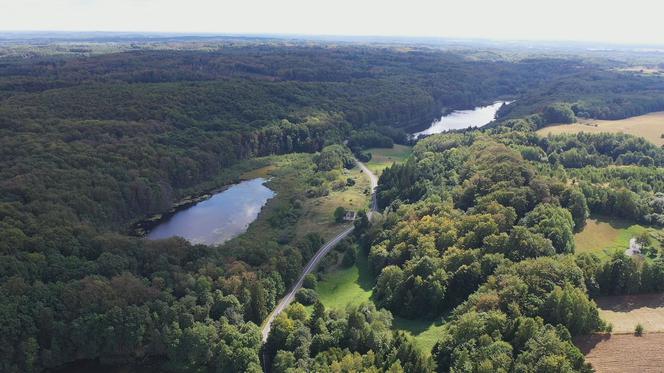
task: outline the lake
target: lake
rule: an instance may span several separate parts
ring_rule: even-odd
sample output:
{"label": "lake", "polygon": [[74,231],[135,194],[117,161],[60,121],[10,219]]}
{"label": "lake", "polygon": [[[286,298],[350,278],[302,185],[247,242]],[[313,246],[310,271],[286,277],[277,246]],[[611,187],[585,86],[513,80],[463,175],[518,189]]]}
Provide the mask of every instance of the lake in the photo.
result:
{"label": "lake", "polygon": [[267,180],[263,178],[257,178],[238,183],[219,193],[215,194],[210,198],[176,213],[150,231],[146,237],[152,240],[180,236],[195,244],[217,245],[229,240],[245,232],[250,224],[256,219],[262,208],[275,193],[264,185]]}
{"label": "lake", "polygon": [[475,108],[471,110],[458,110],[450,113],[433,122],[429,128],[421,132],[413,133],[415,139],[421,135],[429,135],[444,132],[450,130],[465,129],[471,127],[481,127],[493,121],[497,112],[503,104],[510,103],[503,101],[496,101],[494,104]]}

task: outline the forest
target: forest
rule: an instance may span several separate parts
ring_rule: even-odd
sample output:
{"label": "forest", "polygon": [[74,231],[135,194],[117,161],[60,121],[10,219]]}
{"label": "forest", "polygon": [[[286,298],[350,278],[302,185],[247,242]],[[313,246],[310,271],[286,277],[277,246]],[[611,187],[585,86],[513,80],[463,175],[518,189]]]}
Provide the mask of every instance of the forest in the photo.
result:
{"label": "forest", "polygon": [[[576,255],[573,237],[592,212],[656,226],[664,225],[664,151],[642,139],[627,135],[586,134],[539,137],[532,131],[551,123],[575,122],[576,117],[618,118],[664,109],[664,84],[660,78],[616,71],[578,58],[531,57],[514,60],[469,58],[452,52],[422,47],[403,48],[363,45],[221,42],[213,48],[169,46],[59,55],[38,51],[22,56],[0,54],[0,292],[0,372],[37,372],[91,359],[107,365],[157,363],[160,369],[176,372],[259,372],[269,365],[272,372],[325,371],[409,372],[452,371],[590,371],[571,337],[609,327],[600,319],[592,297],[601,294],[630,294],[661,289],[664,266],[658,256],[639,266],[623,255],[604,259],[590,254]],[[298,222],[302,200],[325,193],[324,172],[346,168],[366,149],[410,142],[406,134],[425,127],[442,112],[475,107],[499,98],[514,100],[487,129],[431,136],[417,142],[412,157],[383,171],[377,192],[382,217],[369,226],[365,215],[345,249],[344,261],[352,262],[357,254],[366,256],[376,280],[372,302],[341,310],[327,309],[312,297],[301,296],[310,309],[296,303],[277,318],[267,343],[262,346],[258,327],[322,242],[318,235],[295,238],[289,226]],[[311,188],[292,190],[292,198],[264,217],[275,233],[261,242],[241,237],[220,248],[193,244],[179,238],[151,241],[128,234],[132,223],[166,210],[183,197],[234,182],[234,166],[261,156],[310,152],[310,164],[294,162],[291,177],[307,180]],[[433,351],[419,351],[409,336],[391,329],[393,317],[430,318],[446,315],[446,323]]]}

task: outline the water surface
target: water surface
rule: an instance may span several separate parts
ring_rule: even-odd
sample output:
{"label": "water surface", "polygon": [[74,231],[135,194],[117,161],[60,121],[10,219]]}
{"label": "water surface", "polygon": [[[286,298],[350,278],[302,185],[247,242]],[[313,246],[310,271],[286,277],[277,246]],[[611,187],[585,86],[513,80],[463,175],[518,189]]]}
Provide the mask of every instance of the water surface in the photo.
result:
{"label": "water surface", "polygon": [[147,235],[147,239],[160,239],[177,236],[182,237],[195,244],[217,245],[229,240],[245,232],[251,222],[255,221],[262,207],[276,194],[264,185],[267,179],[258,178],[238,183],[204,201],[200,202],[177,213],[151,230]]}
{"label": "water surface", "polygon": [[429,135],[444,132],[450,130],[465,129],[471,127],[481,127],[493,121],[497,112],[503,104],[508,103],[503,101],[496,101],[494,104],[481,107],[477,107],[471,110],[458,110],[442,116],[441,118],[433,122],[429,128],[423,131],[412,134],[416,138],[422,135]]}

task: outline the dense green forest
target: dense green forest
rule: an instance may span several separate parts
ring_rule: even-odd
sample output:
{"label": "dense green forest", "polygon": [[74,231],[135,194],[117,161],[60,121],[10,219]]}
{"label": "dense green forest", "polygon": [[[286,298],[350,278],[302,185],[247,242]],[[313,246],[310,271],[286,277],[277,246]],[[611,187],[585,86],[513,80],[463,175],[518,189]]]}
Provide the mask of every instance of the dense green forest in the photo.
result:
{"label": "dense green forest", "polygon": [[[537,58],[483,60],[434,49],[355,45],[296,45],[285,43],[219,43],[213,48],[162,48],[65,55],[38,53],[0,58],[0,298],[0,372],[34,372],[87,358],[111,364],[159,359],[161,369],[172,371],[261,371],[268,361],[275,372],[296,371],[588,371],[570,336],[606,328],[589,296],[659,290],[664,266],[658,257],[639,267],[620,255],[606,262],[592,255],[574,256],[573,232],[580,230],[590,212],[618,216],[647,224],[664,224],[663,151],[641,139],[623,135],[574,135],[540,138],[531,131],[549,123],[575,121],[575,117],[616,118],[662,109],[664,85],[660,79],[613,71],[579,59]],[[278,317],[267,344],[262,347],[258,327],[322,242],[320,236],[293,237],[304,199],[325,193],[325,172],[352,165],[352,154],[367,148],[408,142],[407,133],[426,126],[443,111],[473,107],[500,98],[517,100],[503,108],[490,130],[432,136],[418,142],[408,162],[388,168],[381,176],[377,197],[384,216],[371,226],[362,218],[345,256],[366,255],[376,279],[373,302],[345,310],[327,310],[315,301],[311,315],[297,303]],[[242,236],[220,248],[191,244],[181,239],[150,241],[126,234],[131,224],[152,214],[167,211],[180,198],[235,182],[243,161],[274,154],[320,153],[293,163],[287,177],[305,180],[309,188],[295,189],[263,219],[274,233],[260,242]],[[391,330],[392,314],[409,318],[430,318],[450,314],[440,341],[430,354],[418,350],[408,336]]]}

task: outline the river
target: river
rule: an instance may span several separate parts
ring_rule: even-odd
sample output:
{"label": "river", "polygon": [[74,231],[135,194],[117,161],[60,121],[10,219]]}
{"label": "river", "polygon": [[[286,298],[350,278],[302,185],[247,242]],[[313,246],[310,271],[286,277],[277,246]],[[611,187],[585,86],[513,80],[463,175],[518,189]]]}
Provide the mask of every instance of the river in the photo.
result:
{"label": "river", "polygon": [[465,129],[471,127],[480,127],[485,125],[494,120],[497,112],[503,105],[510,103],[503,101],[495,101],[492,105],[477,107],[471,110],[457,110],[443,116],[432,123],[430,127],[423,131],[412,134],[414,138],[420,137],[422,135],[429,135],[443,132],[451,130]]}
{"label": "river", "polygon": [[256,219],[262,208],[275,193],[264,185],[267,180],[263,178],[257,178],[240,182],[222,191],[203,201],[176,213],[166,220],[158,225],[149,232],[146,237],[153,240],[177,236],[182,237],[195,244],[219,245],[245,232],[250,224]]}

